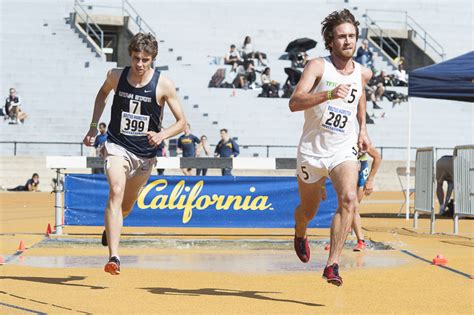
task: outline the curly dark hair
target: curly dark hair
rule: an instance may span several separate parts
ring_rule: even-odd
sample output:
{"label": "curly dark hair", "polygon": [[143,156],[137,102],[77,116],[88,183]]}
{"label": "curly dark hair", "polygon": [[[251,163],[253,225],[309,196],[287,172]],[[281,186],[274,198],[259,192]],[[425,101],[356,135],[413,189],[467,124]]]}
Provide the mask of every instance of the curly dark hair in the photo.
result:
{"label": "curly dark hair", "polygon": [[144,51],[152,55],[153,59],[155,59],[158,53],[158,44],[156,38],[150,33],[146,34],[142,33],[138,33],[134,35],[130,41],[128,48],[129,56],[133,52],[137,52]]}
{"label": "curly dark hair", "polygon": [[344,9],[340,11],[335,11],[328,15],[322,22],[322,26],[321,33],[323,36],[325,43],[325,47],[331,52],[332,49],[328,45],[333,41],[334,37],[334,28],[339,25],[345,23],[350,23],[355,27],[356,31],[356,41],[359,37],[359,29],[358,27],[360,23],[356,20],[352,13],[348,9]]}

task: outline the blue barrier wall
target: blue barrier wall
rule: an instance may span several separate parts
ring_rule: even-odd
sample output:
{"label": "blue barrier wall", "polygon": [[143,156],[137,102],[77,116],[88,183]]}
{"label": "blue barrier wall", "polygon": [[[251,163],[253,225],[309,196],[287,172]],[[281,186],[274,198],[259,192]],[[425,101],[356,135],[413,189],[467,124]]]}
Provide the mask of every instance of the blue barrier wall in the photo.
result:
{"label": "blue barrier wall", "polygon": [[[296,177],[217,177],[151,176],[139,197],[132,212],[124,221],[124,226],[198,227],[232,227],[255,228],[292,228],[294,224],[293,212],[299,201]],[[108,195],[108,184],[104,175],[67,174],[65,180],[65,225],[104,226],[104,212]],[[327,182],[326,187],[328,194],[328,199],[322,202],[317,216],[311,223],[310,227],[316,227],[325,228],[329,227],[337,205],[337,199],[331,183]]]}

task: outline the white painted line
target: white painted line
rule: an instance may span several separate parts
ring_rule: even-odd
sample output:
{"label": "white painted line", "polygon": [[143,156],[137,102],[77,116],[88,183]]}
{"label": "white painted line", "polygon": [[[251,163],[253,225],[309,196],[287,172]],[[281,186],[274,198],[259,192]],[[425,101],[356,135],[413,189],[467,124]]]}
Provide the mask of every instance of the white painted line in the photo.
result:
{"label": "white painted line", "polygon": [[51,169],[55,169],[59,168],[63,169],[72,168],[82,169],[83,168],[87,168],[87,157],[83,156],[46,156],[46,167]]}
{"label": "white painted line", "polygon": [[239,157],[237,158],[233,158],[233,169],[259,170],[272,170],[276,169],[276,163],[275,158],[263,158],[243,157]]}
{"label": "white painted line", "polygon": [[171,169],[179,169],[180,167],[180,158],[178,157],[157,157],[157,163],[156,168]]}

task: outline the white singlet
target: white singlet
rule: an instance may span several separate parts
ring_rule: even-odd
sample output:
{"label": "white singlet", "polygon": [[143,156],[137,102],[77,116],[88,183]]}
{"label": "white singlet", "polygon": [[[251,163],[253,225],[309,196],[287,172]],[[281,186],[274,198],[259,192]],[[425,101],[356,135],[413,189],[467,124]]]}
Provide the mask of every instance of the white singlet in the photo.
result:
{"label": "white singlet", "polygon": [[362,94],[362,77],[360,64],[354,61],[354,71],[349,75],[343,75],[338,72],[332,63],[330,57],[325,57],[323,74],[318,84],[310,93],[316,93],[331,90],[341,84],[351,84],[350,90],[346,98],[327,101],[304,111],[305,120],[302,134],[298,148],[297,173],[302,180],[308,183],[316,182],[322,177],[327,176],[334,167],[343,162],[349,160],[357,161],[357,153],[358,123],[356,118],[359,100]]}

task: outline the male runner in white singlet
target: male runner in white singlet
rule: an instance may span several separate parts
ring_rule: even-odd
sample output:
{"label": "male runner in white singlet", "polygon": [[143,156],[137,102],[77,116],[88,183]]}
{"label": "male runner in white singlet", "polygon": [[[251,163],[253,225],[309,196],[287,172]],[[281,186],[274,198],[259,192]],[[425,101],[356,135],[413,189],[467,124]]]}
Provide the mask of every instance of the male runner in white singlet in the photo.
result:
{"label": "male runner in white singlet", "polygon": [[359,34],[358,23],[348,9],[337,12],[336,11],[327,16],[322,23],[322,33],[326,47],[330,52],[330,56],[309,61],[290,100],[289,105],[291,111],[304,111],[305,121],[297,155],[297,175],[300,198],[300,203],[295,210],[295,232],[294,245],[296,253],[302,262],[308,262],[310,258],[310,250],[306,233],[308,224],[316,214],[321,198],[321,188],[327,177],[331,178],[338,197],[338,206],[332,222],[331,231],[330,253],[323,276],[328,282],[338,286],[342,285],[342,279],[339,275],[338,266],[339,257],[352,222],[354,212],[358,209],[357,192],[358,166],[357,156],[358,150],[365,152],[370,142],[367,135],[365,118],[366,112],[365,85],[372,75],[371,71],[352,60]]}
{"label": "male runner in white singlet", "polygon": [[[111,118],[108,131],[108,138],[103,149],[103,156],[105,160],[105,172],[109,185],[109,196],[105,212],[105,230],[102,237],[102,244],[109,247],[109,260],[103,270],[113,275],[120,274],[120,259],[118,253],[119,242],[123,220],[131,211],[139,195],[141,189],[146,183],[152,171],[155,167],[158,145],[166,139],[181,133],[187,124],[173,82],[151,67],[157,55],[158,49],[157,41],[153,35],[149,34],[138,33],[131,39],[128,49],[131,60],[131,66],[120,69],[113,69],[108,72],[106,80],[97,94],[90,128],[83,141],[85,145],[92,146],[97,132],[97,124],[104,109],[108,95],[113,89],[115,93],[111,111]],[[161,124],[166,103],[177,121],[164,130]]]}

